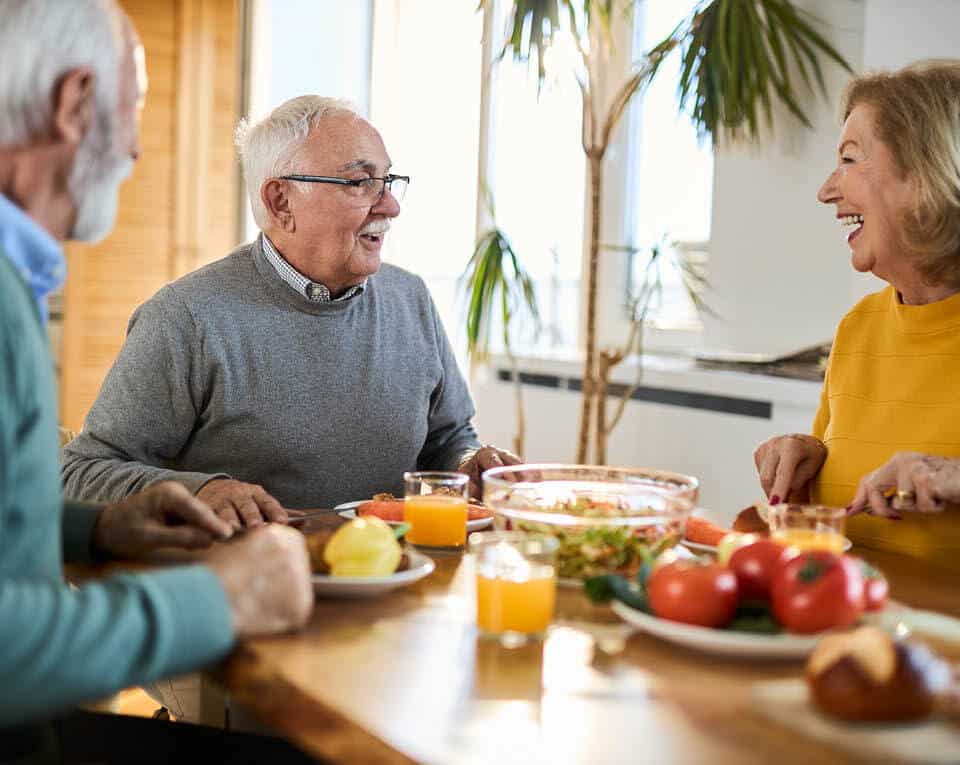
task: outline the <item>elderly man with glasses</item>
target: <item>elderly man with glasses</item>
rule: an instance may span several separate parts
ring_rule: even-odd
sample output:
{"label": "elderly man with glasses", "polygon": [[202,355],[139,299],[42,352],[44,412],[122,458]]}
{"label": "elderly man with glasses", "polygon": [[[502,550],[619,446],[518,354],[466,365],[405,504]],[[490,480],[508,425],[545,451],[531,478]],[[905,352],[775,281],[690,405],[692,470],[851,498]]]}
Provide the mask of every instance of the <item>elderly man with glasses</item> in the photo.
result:
{"label": "elderly man with glasses", "polygon": [[224,258],[166,286],[132,315],[127,340],[89,413],[81,435],[65,447],[62,474],[69,497],[114,501],[163,479],[179,481],[235,526],[287,520],[286,508],[327,507],[387,491],[402,494],[402,473],[413,469],[457,469],[471,474],[476,493],[482,469],[519,461],[513,454],[480,445],[471,423],[473,404],[426,286],[419,277],[381,261],[381,249],[410,178],[391,173],[391,162],[379,133],[343,101],[305,95],[285,102],[259,123],[239,126],[238,138],[253,215],[263,234]]}

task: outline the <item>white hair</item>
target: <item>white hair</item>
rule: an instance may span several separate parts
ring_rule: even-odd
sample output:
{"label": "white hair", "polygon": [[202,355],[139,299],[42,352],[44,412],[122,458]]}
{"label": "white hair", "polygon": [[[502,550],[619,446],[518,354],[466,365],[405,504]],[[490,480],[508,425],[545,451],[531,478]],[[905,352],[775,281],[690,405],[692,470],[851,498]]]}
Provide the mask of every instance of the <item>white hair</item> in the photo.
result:
{"label": "white hair", "polygon": [[260,189],[265,181],[292,172],[298,150],[310,132],[324,117],[339,113],[348,113],[360,117],[355,107],[348,101],[314,95],[305,95],[290,99],[274,109],[268,116],[253,124],[244,119],[240,121],[235,134],[235,141],[242,161],[247,191],[255,221],[262,230],[270,224],[267,212],[261,200]]}
{"label": "white hair", "polygon": [[118,77],[120,56],[124,49],[123,16],[113,0],[0,0],[0,48],[3,60],[0,70],[0,146],[24,145],[49,131],[54,105],[53,92],[64,73],[81,66],[90,66],[95,74],[95,102],[99,114],[116,114],[119,95]]}

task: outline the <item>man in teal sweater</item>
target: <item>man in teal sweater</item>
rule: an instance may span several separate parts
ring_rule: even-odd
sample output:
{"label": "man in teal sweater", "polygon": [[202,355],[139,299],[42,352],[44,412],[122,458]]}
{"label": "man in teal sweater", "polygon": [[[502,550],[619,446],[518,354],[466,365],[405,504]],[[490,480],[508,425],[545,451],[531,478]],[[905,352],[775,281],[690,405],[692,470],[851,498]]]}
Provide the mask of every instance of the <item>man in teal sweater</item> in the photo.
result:
{"label": "man in teal sweater", "polygon": [[[62,561],[136,557],[161,546],[202,547],[231,536],[234,530],[179,484],[163,483],[111,506],[62,502],[57,457],[57,402],[44,329],[46,295],[61,284],[66,266],[58,239],[97,241],[113,227],[118,186],[139,154],[137,120],[145,83],[142,52],[131,24],[111,0],[0,0],[0,547],[0,761],[71,761],[70,745],[95,729],[109,740],[124,738],[94,719],[49,721],[78,703],[206,665],[226,655],[237,638],[285,631],[304,624],[312,608],[308,558],[301,534],[273,523],[213,549],[201,564],[115,577],[73,589],[64,583]],[[127,761],[89,748],[81,755],[96,761]]]}

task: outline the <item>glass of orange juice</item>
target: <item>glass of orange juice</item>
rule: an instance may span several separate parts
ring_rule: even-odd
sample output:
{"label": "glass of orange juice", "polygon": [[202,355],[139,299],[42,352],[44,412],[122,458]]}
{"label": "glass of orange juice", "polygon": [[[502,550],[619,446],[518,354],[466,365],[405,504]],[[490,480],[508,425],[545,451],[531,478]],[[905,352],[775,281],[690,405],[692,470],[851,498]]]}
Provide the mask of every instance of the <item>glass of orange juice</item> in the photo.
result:
{"label": "glass of orange juice", "polygon": [[516,531],[493,531],[470,534],[470,551],[475,558],[476,578],[477,624],[482,635],[498,639],[503,645],[518,646],[529,640],[543,637],[554,615],[557,585],[555,561],[559,542],[554,536],[532,534]]}
{"label": "glass of orange juice", "polygon": [[820,505],[811,505],[783,503],[766,507],[766,516],[770,529],[772,539],[784,545],[796,548],[802,551],[817,550],[826,550],[839,555],[844,552],[846,541],[844,534],[846,515],[845,509]]}
{"label": "glass of orange juice", "polygon": [[404,520],[412,526],[406,535],[406,540],[415,545],[436,548],[462,549],[466,542],[469,478],[466,474],[454,472],[406,472],[404,476],[405,485]]}

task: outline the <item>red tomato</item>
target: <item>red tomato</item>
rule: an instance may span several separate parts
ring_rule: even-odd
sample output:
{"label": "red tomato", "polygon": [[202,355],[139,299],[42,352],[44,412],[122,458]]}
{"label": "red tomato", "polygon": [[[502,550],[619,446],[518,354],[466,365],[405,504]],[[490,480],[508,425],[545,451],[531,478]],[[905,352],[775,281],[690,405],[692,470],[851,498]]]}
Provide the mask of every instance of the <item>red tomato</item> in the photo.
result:
{"label": "red tomato", "polygon": [[652,611],[660,618],[708,627],[719,627],[728,623],[733,617],[737,604],[737,580],[733,573],[725,567],[714,563],[708,564],[691,561],[681,560],[656,567],[647,579],[647,594]]}
{"label": "red tomato", "polygon": [[888,599],[889,587],[885,576],[877,569],[862,559],[854,558],[860,566],[864,578],[865,596],[865,611],[879,611],[885,607]]}
{"label": "red tomato", "polygon": [[731,555],[727,565],[734,573],[737,579],[739,595],[742,600],[756,600],[765,601],[769,599],[771,580],[776,570],[792,553],[781,545],[768,539],[760,539],[747,545],[737,548]]}
{"label": "red tomato", "polygon": [[790,631],[805,634],[814,633],[833,628],[850,626],[857,621],[864,609],[864,578],[859,563],[852,558],[825,551],[812,551],[801,553],[787,561],[775,572],[771,584],[771,602],[774,615],[778,622]]}

